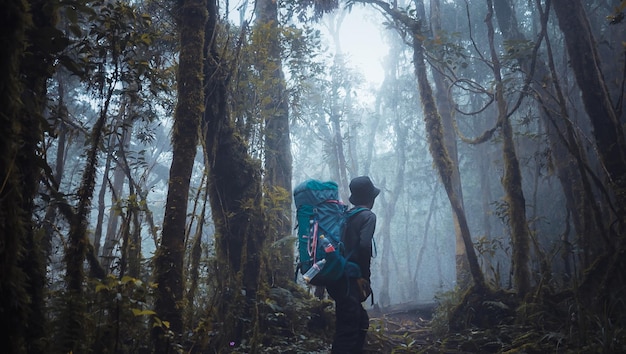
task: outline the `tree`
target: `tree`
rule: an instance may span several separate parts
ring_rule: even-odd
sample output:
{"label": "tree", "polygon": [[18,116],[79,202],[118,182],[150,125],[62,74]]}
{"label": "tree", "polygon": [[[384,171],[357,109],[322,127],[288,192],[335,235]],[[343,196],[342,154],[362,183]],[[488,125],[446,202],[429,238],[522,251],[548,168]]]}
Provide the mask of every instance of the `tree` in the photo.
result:
{"label": "tree", "polygon": [[281,287],[286,287],[292,283],[291,278],[293,274],[294,256],[293,243],[288,241],[292,231],[291,222],[292,161],[288,103],[288,93],[282,68],[281,33],[278,15],[278,2],[273,0],[258,0],[256,4],[256,24],[254,30],[253,45],[258,51],[255,64],[259,70],[260,80],[263,84],[261,96],[261,112],[265,125],[264,135],[265,139],[264,152],[265,169],[264,184],[268,217],[269,222],[268,227],[271,245],[269,249],[269,264],[272,271],[272,282]]}
{"label": "tree", "polygon": [[[153,332],[154,348],[157,353],[166,353],[170,351],[171,339],[176,343],[183,330],[182,308],[184,283],[183,274],[184,240],[190,179],[196,153],[201,118],[204,111],[203,70],[205,31],[207,20],[207,0],[185,0],[181,4],[177,18],[180,46],[179,64],[177,78],[179,83],[172,138],[173,154],[168,185],[168,193],[163,224],[162,238],[154,259],[154,268],[155,280],[158,285],[155,306],[155,310],[162,326],[155,326]],[[175,336],[170,338],[169,332]]]}
{"label": "tree", "polygon": [[205,81],[204,91],[206,99],[203,120],[203,129],[207,159],[209,197],[215,229],[215,239],[217,270],[216,274],[218,287],[220,291],[212,319],[221,325],[220,335],[213,338],[213,348],[229,348],[232,341],[237,345],[241,344],[242,339],[247,338],[252,348],[256,348],[260,332],[258,306],[258,293],[261,288],[262,253],[266,236],[266,228],[262,203],[260,164],[249,156],[247,144],[237,132],[230,114],[227,97],[231,74],[228,69],[227,61],[218,54],[218,39],[222,34],[218,25],[219,12],[216,0],[210,0],[207,7],[209,16],[205,29],[205,37],[213,39],[205,42],[204,52],[206,56],[203,74]]}
{"label": "tree", "polygon": [[625,222],[624,218],[626,207],[626,139],[624,135],[624,131],[614,107],[600,68],[601,63],[593,34],[587,16],[580,0],[567,1],[563,0],[554,0],[554,9],[558,19],[560,28],[563,33],[574,75],[582,94],[582,101],[593,126],[595,140],[600,158],[615,196],[617,207],[616,215],[621,225]]}
{"label": "tree", "polygon": [[626,245],[624,233],[626,202],[626,143],[622,124],[614,107],[601,70],[601,63],[593,33],[584,8],[580,0],[567,1],[555,0],[553,3],[560,27],[564,37],[571,66],[581,93],[583,105],[593,127],[593,132],[598,154],[616,205],[615,208],[611,208],[616,226],[610,230],[616,232],[617,237],[610,241],[609,251],[597,259],[587,272],[586,277],[580,288],[585,300],[598,304],[605,304],[602,300],[610,297],[609,288],[616,286],[623,286],[623,274],[624,264],[623,253]]}
{"label": "tree", "polygon": [[514,142],[513,132],[507,109],[507,104],[504,92],[504,84],[502,78],[500,61],[496,52],[494,41],[493,14],[493,0],[487,0],[488,11],[486,19],[491,59],[495,81],[495,97],[498,114],[498,125],[501,131],[503,142],[504,175],[502,182],[505,192],[505,200],[508,210],[508,219],[511,230],[513,271],[515,287],[520,297],[524,297],[531,289],[529,262],[530,256],[529,252],[530,238],[526,219],[525,200],[522,188],[522,178]]}
{"label": "tree", "polygon": [[[457,144],[452,106],[454,102],[448,89],[450,83],[443,74],[443,67],[433,69],[433,79],[435,86],[435,91],[437,107],[442,119],[443,139],[451,160],[451,182],[456,194],[460,201],[463,205],[463,194],[459,169],[459,161],[457,149]],[[455,228],[456,273],[457,285],[462,289],[468,288],[471,278],[468,272],[469,265],[467,259],[466,251],[458,219],[456,213],[452,213]],[[436,44],[439,39],[444,36],[442,25],[441,5],[439,0],[432,0],[430,8],[431,12],[431,28]],[[437,59],[441,61],[443,57],[441,54]]]}
{"label": "tree", "polygon": [[[590,240],[606,232],[602,222],[594,212],[598,207],[590,187],[590,182],[585,169],[588,164],[577,137],[568,110],[558,77],[554,69],[554,61],[548,32],[549,2],[544,10],[538,3],[541,27],[539,39],[532,49],[533,53],[529,58],[513,48],[526,41],[508,0],[496,0],[494,4],[495,15],[509,51],[525,73],[525,83],[532,91],[531,97],[536,98],[540,107],[539,116],[545,128],[553,163],[565,197],[568,212],[577,215],[571,219],[576,233],[576,241],[583,245],[582,259],[584,267],[590,264],[589,254],[592,247]],[[547,62],[539,56],[539,44],[545,43]],[[568,268],[568,253],[563,253],[566,268]],[[563,236],[563,242],[569,242],[569,236],[566,231]],[[569,279],[572,274],[567,270],[564,278]],[[523,96],[518,99],[516,107],[520,106]]]}
{"label": "tree", "polygon": [[[7,350],[14,353],[43,351],[35,345],[39,339],[31,336],[43,323],[31,323],[34,328],[28,329],[32,318],[43,313],[29,312],[32,297],[33,309],[38,310],[40,304],[35,296],[43,292],[43,283],[38,290],[27,279],[28,270],[24,268],[24,257],[34,252],[31,220],[33,195],[29,195],[35,181],[35,176],[31,175],[35,167],[35,151],[31,144],[37,144],[37,134],[41,131],[36,112],[29,112],[25,103],[20,96],[26,88],[21,79],[21,74],[27,74],[30,79],[39,82],[40,79],[31,67],[21,65],[26,53],[28,33],[33,27],[32,19],[28,11],[29,4],[24,0],[7,3],[2,16],[6,26],[0,37],[3,49],[0,59],[0,63],[4,69],[0,78],[0,100],[1,104],[0,125],[0,175],[3,181],[0,191],[0,282],[0,310],[3,314],[1,322],[5,329],[2,338],[7,345]],[[29,127],[28,122],[37,124]],[[30,158],[30,165],[26,164]],[[28,134],[33,134],[29,139]],[[25,249],[30,245],[30,250]]]}
{"label": "tree", "polygon": [[483,274],[481,270],[474,250],[470,232],[460,196],[456,194],[451,178],[453,169],[449,154],[444,143],[442,121],[435,102],[433,92],[428,79],[424,54],[422,28],[420,22],[401,12],[396,8],[392,8],[389,4],[378,0],[358,0],[352,2],[371,3],[377,6],[390,16],[411,35],[411,43],[413,51],[413,62],[423,109],[429,148],[439,175],[445,189],[454,214],[459,222],[459,227],[463,238],[463,242],[466,249],[470,272],[475,289],[479,292],[484,291],[486,287]]}

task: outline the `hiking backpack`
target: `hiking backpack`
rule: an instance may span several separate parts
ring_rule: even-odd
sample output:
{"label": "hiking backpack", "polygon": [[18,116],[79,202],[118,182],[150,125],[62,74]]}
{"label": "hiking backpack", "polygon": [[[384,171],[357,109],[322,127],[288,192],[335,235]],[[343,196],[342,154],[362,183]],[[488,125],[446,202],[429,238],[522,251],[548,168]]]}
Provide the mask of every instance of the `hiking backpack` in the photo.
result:
{"label": "hiking backpack", "polygon": [[[351,272],[356,266],[356,271],[360,272],[357,265],[351,262],[346,262],[350,255],[344,256],[344,246],[342,238],[348,218],[366,208],[359,208],[348,211],[347,206],[339,200],[337,183],[330,181],[324,182],[316,180],[308,180],[298,185],[294,190],[294,201],[296,206],[299,264],[296,270],[297,277],[298,267],[303,275],[318,261],[325,259],[325,264],[318,274],[308,281],[313,285],[325,285],[340,278],[344,273],[347,263],[351,263]],[[321,235],[332,244],[334,251],[326,252],[324,248]]]}

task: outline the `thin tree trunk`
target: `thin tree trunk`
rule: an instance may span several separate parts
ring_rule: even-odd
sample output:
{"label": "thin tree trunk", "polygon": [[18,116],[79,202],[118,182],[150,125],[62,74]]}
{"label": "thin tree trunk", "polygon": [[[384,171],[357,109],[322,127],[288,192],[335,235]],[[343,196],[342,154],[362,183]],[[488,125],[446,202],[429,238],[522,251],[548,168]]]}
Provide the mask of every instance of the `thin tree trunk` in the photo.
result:
{"label": "thin tree trunk", "polygon": [[502,181],[505,193],[505,199],[508,209],[509,225],[511,229],[512,249],[512,262],[515,287],[519,296],[524,297],[530,290],[531,282],[529,264],[529,231],[527,223],[525,207],[525,199],[522,187],[522,178],[514,142],[513,130],[508,116],[506,99],[504,95],[504,86],[501,75],[501,65],[495,49],[494,39],[493,16],[493,0],[487,0],[488,11],[486,20],[491,58],[495,80],[495,95],[498,111],[498,120],[501,130],[503,145],[504,175]]}
{"label": "thin tree trunk", "polygon": [[[107,156],[102,177],[102,181],[98,195],[98,208],[97,206],[98,213],[96,221],[96,225],[94,233],[94,239],[93,241],[95,253],[99,254],[101,244],[102,232],[104,221],[104,217],[106,212],[105,201],[107,187],[108,183],[107,183],[109,176],[112,160],[112,154],[111,142],[113,138],[113,135],[110,135],[108,141]],[[109,268],[104,261],[105,265],[105,270]],[[115,213],[110,213],[109,216],[110,217]]]}
{"label": "thin tree trunk", "polygon": [[[433,70],[433,80],[435,84],[437,105],[442,121],[443,135],[444,143],[449,154],[451,165],[451,184],[463,207],[463,196],[459,166],[456,137],[453,120],[452,99],[449,94],[448,85],[449,83],[439,70]],[[459,221],[455,213],[452,213],[455,233],[455,241],[456,277],[457,285],[461,289],[466,289],[470,284],[471,280],[464,242],[460,229]],[[442,30],[441,19],[440,0],[431,0],[431,16],[433,35],[437,37]]]}
{"label": "thin tree trunk", "polygon": [[[597,232],[591,225],[599,226],[598,221],[594,213],[595,198],[591,197],[585,185],[589,183],[586,179],[586,172],[579,173],[584,165],[580,151],[580,146],[574,136],[567,110],[558,82],[558,78],[554,74],[550,75],[549,67],[553,65],[550,41],[547,35],[548,13],[550,2],[548,2],[545,10],[541,8],[541,4],[537,1],[540,16],[541,28],[540,39],[544,38],[550,63],[546,64],[535,55],[531,61],[524,58],[518,58],[519,65],[531,76],[526,80],[535,91],[540,105],[540,118],[546,130],[553,163],[565,197],[568,210],[577,215],[572,221],[576,231],[578,241],[583,246],[583,250],[588,250],[589,241],[598,232],[603,233],[601,224]],[[516,18],[508,0],[495,0],[494,7],[499,26],[506,40],[525,40],[518,28]],[[553,85],[547,85],[546,79],[551,77]],[[553,117],[554,112],[561,112],[561,117]],[[555,101],[546,100],[550,97],[556,97]],[[589,264],[585,256],[583,264]],[[586,251],[581,256],[588,255]]]}
{"label": "thin tree trunk", "polygon": [[65,255],[66,269],[66,285],[68,293],[65,298],[66,302],[64,325],[65,323],[64,335],[61,341],[62,350],[66,352],[80,352],[83,344],[84,328],[83,324],[85,311],[85,303],[82,286],[85,276],[83,266],[88,249],[89,241],[87,236],[88,222],[95,183],[99,148],[103,138],[103,133],[107,118],[108,110],[113,92],[112,88],[109,88],[98,118],[92,129],[90,137],[91,149],[87,152],[86,165],[83,174],[80,187],[77,193],[78,197],[78,205],[70,223],[70,227],[67,250]]}
{"label": "thin tree trunk", "polygon": [[[189,280],[189,286],[186,295],[186,299],[187,305],[185,317],[186,323],[186,328],[194,328],[198,317],[195,313],[197,308],[194,304],[196,293],[198,288],[200,268],[200,264],[202,253],[202,238],[206,216],[208,200],[208,192],[206,188],[205,189],[202,208],[198,220],[190,251],[190,258],[189,265],[187,269],[187,277]],[[206,183],[200,184],[206,186]]]}
{"label": "thin tree trunk", "polygon": [[[63,79],[58,78],[58,90],[59,102],[56,114],[58,121],[54,122],[55,126],[55,131],[57,138],[57,147],[52,185],[57,186],[62,179],[64,170],[67,151],[66,147],[68,132],[65,122],[68,118],[68,111],[65,102],[65,84]],[[42,227],[44,231],[43,242],[44,253],[46,258],[51,257],[53,235],[55,231],[55,223],[57,216],[57,207],[55,203],[51,203],[47,206]]]}
{"label": "thin tree trunk", "polygon": [[[427,247],[428,243],[428,238],[430,234],[430,226],[435,210],[436,203],[438,191],[438,187],[433,190],[431,201],[429,206],[428,213],[424,226],[423,238],[416,258],[415,271],[413,278],[413,283],[415,295],[417,299],[419,296],[419,291],[418,276],[420,273],[420,269],[422,262],[424,258],[423,256]],[[437,259],[438,265],[441,259]]]}
{"label": "thin tree trunk", "polygon": [[421,40],[421,26],[420,22],[407,16],[396,8],[392,8],[388,3],[378,0],[362,0],[358,2],[375,4],[396,20],[403,24],[412,36],[413,60],[424,116],[429,147],[434,163],[445,189],[453,211],[459,222],[459,226],[467,254],[470,272],[476,291],[481,292],[486,289],[483,274],[478,263],[464,209],[460,199],[456,192],[452,183],[452,163],[444,142],[442,120],[437,108],[427,74],[424,53]]}
{"label": "thin tree trunk", "polygon": [[155,279],[157,283],[155,309],[159,318],[170,323],[168,330],[173,332],[174,343],[170,343],[170,336],[165,335],[166,328],[155,326],[153,332],[154,349],[156,353],[167,353],[173,350],[172,345],[178,342],[183,330],[182,308],[184,281],[183,277],[184,239],[190,180],[196,154],[200,122],[204,111],[203,68],[205,33],[204,29],[207,19],[206,0],[186,0],[181,3],[180,12],[177,17],[179,29],[180,52],[177,78],[178,84],[178,99],[174,115],[174,123],[172,139],[173,153],[168,186],[168,193],[165,210],[161,243],[156,252],[154,262]]}
{"label": "thin tree trunk", "polygon": [[339,91],[343,88],[348,92],[352,91],[344,86],[347,85],[340,76],[342,70],[338,69],[344,67],[344,56],[341,47],[341,43],[338,35],[346,13],[342,11],[338,16],[329,16],[330,21],[327,25],[333,39],[333,43],[335,47],[335,54],[333,60],[333,68],[331,69],[330,80],[329,104],[328,111],[324,113],[328,116],[330,129],[328,156],[332,179],[338,183],[340,196],[342,200],[347,201],[349,195],[347,163],[344,147],[344,143],[341,120],[346,118],[344,113],[350,109],[346,109],[346,102],[341,102],[342,98]]}
{"label": "thin tree trunk", "polygon": [[[116,161],[113,169],[112,184],[110,181],[110,177],[108,173],[103,176],[103,182],[102,189],[109,185],[111,196],[111,207],[105,236],[104,245],[102,249],[101,258],[104,268],[109,272],[114,260],[114,250],[116,245],[120,246],[121,234],[118,229],[118,225],[122,217],[123,211],[123,190],[124,184],[128,176],[126,171],[128,168],[125,162],[125,148],[130,144],[130,132],[125,128],[127,124],[123,118],[126,107],[124,103],[117,118],[117,128],[122,129],[120,141],[116,144],[112,142],[116,137],[113,135],[110,141],[112,145],[107,160],[109,164],[113,163],[108,159],[113,157],[113,146],[118,145],[117,151],[119,155]],[[130,177],[127,182],[131,185]],[[104,172],[108,172],[107,167]]]}
{"label": "thin tree trunk", "polygon": [[472,241],[463,206],[460,198],[456,193],[452,181],[452,171],[453,167],[444,142],[441,118],[437,110],[430,85],[427,77],[422,43],[418,40],[419,36],[419,29],[417,24],[411,23],[414,39],[413,45],[414,55],[414,64],[419,87],[420,95],[424,112],[424,117],[431,155],[433,156],[434,162],[447,194],[454,213],[459,223],[460,229],[467,255],[470,273],[474,282],[474,286],[478,289],[485,289],[484,277],[480,269]]}

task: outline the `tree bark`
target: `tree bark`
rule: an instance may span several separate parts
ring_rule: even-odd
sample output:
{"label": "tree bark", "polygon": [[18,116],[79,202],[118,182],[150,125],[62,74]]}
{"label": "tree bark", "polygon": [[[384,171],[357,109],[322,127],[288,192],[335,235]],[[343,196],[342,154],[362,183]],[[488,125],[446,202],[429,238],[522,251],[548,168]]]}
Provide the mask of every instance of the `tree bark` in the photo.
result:
{"label": "tree bark", "polygon": [[155,279],[157,284],[155,310],[160,320],[169,322],[169,328],[155,326],[153,332],[154,349],[156,353],[166,353],[172,350],[168,337],[164,335],[166,329],[173,331],[175,343],[182,333],[183,325],[182,316],[183,276],[184,239],[190,179],[196,153],[200,122],[204,111],[203,71],[203,50],[205,38],[205,25],[207,21],[206,0],[186,0],[182,2],[178,18],[180,49],[177,79],[178,83],[178,99],[174,115],[174,123],[172,139],[173,153],[168,186],[168,190],[161,242],[155,255],[154,266]]}
{"label": "tree bark", "polygon": [[595,40],[587,16],[580,0],[554,0],[553,3],[560,27],[565,39],[570,64],[582,95],[583,104],[592,125],[598,155],[606,174],[609,185],[614,195],[616,207],[615,214],[615,222],[618,235],[613,238],[613,245],[606,254],[600,256],[585,272],[585,278],[578,288],[583,301],[591,306],[604,305],[611,287],[623,287],[624,271],[624,259],[623,255],[626,250],[626,239],[623,228],[626,222],[626,145],[623,128],[611,100],[601,69],[601,64]]}
{"label": "tree bark", "polygon": [[[441,117],[444,143],[449,154],[452,169],[451,172],[451,183],[457,195],[463,207],[463,194],[460,175],[456,136],[453,119],[452,100],[447,86],[449,83],[439,70],[433,70],[433,81],[435,82],[437,107]],[[455,213],[452,213],[455,233],[455,242],[456,278],[457,286],[461,289],[466,289],[470,284],[471,280],[465,247],[460,229],[459,221]],[[431,24],[434,37],[439,35],[442,31],[441,20],[440,0],[431,0]]]}
{"label": "tree bark", "polygon": [[585,109],[592,123],[595,140],[600,158],[616,198],[617,210],[616,216],[621,224],[624,225],[626,212],[626,145],[623,128],[613,105],[600,68],[601,64],[595,40],[585,11],[580,0],[553,0],[554,8],[559,24],[564,36],[571,66],[581,92]]}
{"label": "tree bark", "polygon": [[464,209],[460,199],[453,186],[451,177],[453,167],[443,137],[442,119],[437,109],[432,89],[429,82],[426,68],[424,50],[422,46],[422,35],[420,22],[393,8],[388,3],[378,0],[359,0],[358,2],[375,4],[404,26],[412,36],[413,60],[423,111],[429,148],[436,168],[442,183],[445,189],[454,214],[458,217],[460,231],[463,237],[463,242],[466,249],[470,272],[475,288],[478,292],[483,292],[486,288],[483,274],[478,263]]}
{"label": "tree bark", "polygon": [[383,200],[388,201],[384,205],[382,224],[380,234],[383,238],[383,252],[382,256],[381,269],[383,284],[381,288],[380,305],[384,307],[390,305],[391,301],[389,291],[390,287],[389,285],[390,277],[384,274],[389,274],[389,260],[393,259],[392,254],[392,245],[391,222],[396,212],[396,208],[398,200],[404,188],[405,171],[406,163],[406,142],[409,129],[401,124],[401,119],[398,112],[394,112],[393,123],[397,136],[395,146],[395,150],[397,153],[397,157],[395,169],[396,173],[390,196]]}
{"label": "tree bark", "polygon": [[530,290],[531,281],[530,276],[529,261],[530,257],[529,250],[529,232],[526,217],[524,194],[522,188],[522,178],[514,142],[513,130],[508,116],[506,99],[504,95],[504,86],[501,75],[501,65],[495,49],[494,40],[493,15],[493,0],[487,0],[488,8],[486,22],[488,29],[488,35],[492,66],[495,78],[495,97],[498,110],[498,122],[500,126],[503,142],[504,175],[502,181],[505,194],[505,199],[508,209],[508,219],[511,230],[512,250],[512,260],[514,284],[519,296],[524,297]]}
{"label": "tree bark", "polygon": [[[576,215],[572,220],[577,236],[577,242],[582,245],[583,250],[588,250],[589,240],[596,238],[599,232],[604,233],[601,223],[593,212],[596,202],[590,191],[586,186],[589,182],[584,171],[584,158],[574,132],[560,87],[558,78],[555,74],[551,74],[549,68],[553,66],[550,40],[547,36],[547,21],[550,2],[548,2],[545,10],[539,9],[541,28],[539,39],[543,38],[546,44],[549,63],[543,61],[536,55],[529,60],[523,57],[518,58],[518,62],[523,69],[530,77],[526,80],[534,91],[541,109],[539,115],[546,131],[556,175],[561,185],[565,197],[567,209]],[[511,41],[525,39],[518,27],[516,18],[508,0],[496,0],[493,4],[498,24],[505,39]],[[589,253],[585,251],[581,253],[585,267],[589,263],[585,256]],[[555,100],[549,100],[550,97],[555,97]]]}
{"label": "tree bark", "polygon": [[271,282],[280,287],[287,287],[292,285],[292,279],[294,271],[294,243],[286,240],[291,240],[292,226],[291,217],[292,163],[288,105],[288,96],[285,79],[283,74],[277,1],[271,0],[257,0],[256,5],[256,16],[255,37],[257,46],[266,46],[267,54],[265,58],[259,58],[255,64],[258,68],[264,83],[268,85],[264,91],[267,98],[261,101],[268,103],[260,107],[265,121],[265,171],[264,182],[268,219],[268,224],[271,246],[269,250],[269,267],[272,277]]}
{"label": "tree bark", "polygon": [[[227,103],[227,92],[230,76],[218,53],[215,41],[207,41],[205,48],[207,56],[204,67],[206,107],[203,123],[207,160],[209,197],[215,229],[215,242],[217,262],[217,281],[221,290],[215,312],[214,320],[222,324],[219,336],[214,337],[211,346],[215,348],[230,348],[229,342],[239,345],[245,337],[254,349],[260,335],[257,293],[260,287],[260,272],[262,268],[262,253],[267,230],[264,221],[262,203],[260,164],[249,156],[247,143],[236,133],[234,123],[230,117]],[[214,38],[217,34],[218,11],[216,0],[212,0],[208,2],[209,18],[206,27],[206,38]]]}
{"label": "tree bark", "polygon": [[[127,103],[124,103],[120,109],[120,114],[117,119],[118,122],[117,126],[122,129],[122,140],[116,144],[114,143],[115,137],[113,135],[109,143],[113,145],[109,149],[109,155],[106,162],[109,163],[109,169],[105,168],[106,173],[103,177],[103,183],[102,188],[105,189],[107,185],[110,187],[111,201],[111,207],[107,224],[104,243],[100,258],[104,268],[110,273],[113,262],[115,246],[120,245],[121,233],[118,229],[118,226],[123,214],[123,189],[126,178],[125,167],[123,163],[124,158],[122,150],[130,144],[130,134],[125,127],[129,123],[124,121],[123,116]],[[114,148],[117,144],[118,148],[118,156],[117,161],[108,161],[113,158]],[[114,164],[112,178],[112,183],[108,173],[110,170],[110,164]],[[132,183],[129,179],[128,184]]]}
{"label": "tree bark", "polygon": [[[43,310],[43,287],[45,283],[45,272],[38,256],[38,245],[34,238],[32,221],[33,201],[38,182],[37,145],[42,140],[41,119],[47,74],[45,70],[49,68],[48,54],[27,46],[30,26],[40,26],[50,18],[40,11],[35,18],[30,18],[28,1],[12,1],[3,6],[3,29],[0,38],[3,47],[0,57],[0,64],[3,69],[0,78],[0,180],[0,273],[0,323],[3,329],[1,339],[11,353],[40,352],[45,351],[41,344],[45,322]],[[23,65],[27,52],[31,55],[32,62],[42,59],[38,66]]]}
{"label": "tree bark", "polygon": [[420,40],[420,29],[418,23],[409,23],[413,36],[413,48],[414,52],[413,59],[419,88],[420,96],[424,112],[424,118],[430,151],[436,167],[449,199],[453,212],[458,220],[461,233],[463,237],[463,241],[466,251],[470,272],[474,285],[478,289],[485,289],[486,287],[483,274],[479,266],[476,254],[474,250],[470,232],[465,213],[460,197],[456,193],[452,180],[452,163],[444,142],[442,122],[441,117],[437,109],[430,84],[428,80],[422,44]]}

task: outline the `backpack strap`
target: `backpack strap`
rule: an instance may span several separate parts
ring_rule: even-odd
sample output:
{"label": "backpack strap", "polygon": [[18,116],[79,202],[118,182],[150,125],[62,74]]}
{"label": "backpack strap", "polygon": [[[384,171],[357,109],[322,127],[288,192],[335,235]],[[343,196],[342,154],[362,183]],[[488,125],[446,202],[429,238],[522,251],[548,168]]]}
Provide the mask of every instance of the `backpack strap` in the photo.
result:
{"label": "backpack strap", "polygon": [[[347,228],[351,218],[355,216],[361,212],[370,209],[363,207],[358,207],[356,208],[351,210],[347,212],[347,215],[345,227]],[[354,247],[344,258],[349,259],[353,252],[354,252]],[[345,244],[344,239],[344,238],[346,234],[346,230],[344,230],[341,241]]]}

